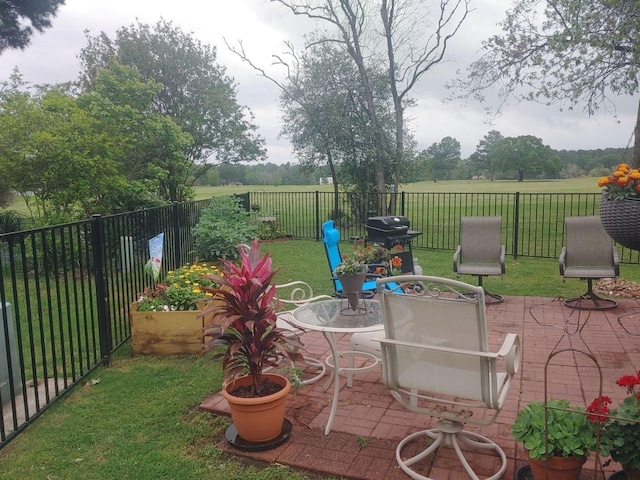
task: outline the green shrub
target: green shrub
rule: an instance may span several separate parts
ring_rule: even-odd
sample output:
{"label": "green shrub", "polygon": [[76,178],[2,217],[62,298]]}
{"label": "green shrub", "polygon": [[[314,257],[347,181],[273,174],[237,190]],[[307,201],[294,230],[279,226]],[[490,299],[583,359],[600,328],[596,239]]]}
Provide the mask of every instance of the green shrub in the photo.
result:
{"label": "green shrub", "polygon": [[236,197],[212,197],[209,207],[204,209],[198,223],[193,229],[193,233],[196,257],[204,261],[215,261],[219,258],[232,259],[238,258],[237,244],[249,244],[258,234],[258,226],[251,222],[250,213],[245,210]]}

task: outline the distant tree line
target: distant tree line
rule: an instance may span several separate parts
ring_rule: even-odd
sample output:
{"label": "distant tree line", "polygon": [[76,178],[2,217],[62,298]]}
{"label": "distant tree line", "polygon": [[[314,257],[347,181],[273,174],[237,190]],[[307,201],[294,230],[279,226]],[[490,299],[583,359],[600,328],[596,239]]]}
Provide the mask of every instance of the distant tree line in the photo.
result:
{"label": "distant tree line", "polygon": [[[400,183],[411,183],[424,181],[463,180],[474,178],[522,180],[548,178],[573,178],[583,176],[600,177],[608,174],[617,163],[631,161],[632,150],[623,148],[612,148],[589,150],[553,150],[543,145],[540,139],[530,136],[503,139],[498,131],[491,131],[479,142],[475,152],[465,159],[460,157],[460,143],[452,137],[447,137],[412,156],[401,173]],[[254,185],[320,185],[333,175],[328,165],[312,166],[296,163],[276,164],[268,162],[260,165],[222,164],[214,166],[198,181],[198,185],[216,186],[233,184]],[[506,139],[501,148],[493,148]],[[340,175],[339,165],[336,174]]]}

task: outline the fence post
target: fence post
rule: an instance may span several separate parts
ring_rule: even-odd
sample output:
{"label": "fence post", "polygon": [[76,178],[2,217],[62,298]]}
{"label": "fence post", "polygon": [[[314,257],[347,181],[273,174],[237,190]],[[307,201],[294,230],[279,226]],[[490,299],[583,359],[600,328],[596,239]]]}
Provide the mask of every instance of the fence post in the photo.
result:
{"label": "fence post", "polygon": [[100,214],[94,214],[92,217],[92,240],[94,273],[96,293],[97,309],[100,344],[100,353],[103,365],[107,367],[110,363],[110,356],[112,349],[111,327],[110,323],[108,305],[108,295],[107,284],[105,280],[104,257],[104,246],[105,242],[103,222]]}
{"label": "fence post", "polygon": [[319,196],[319,192],[317,189],[315,192],[315,219],[316,217],[315,226],[315,237],[316,241],[320,241],[320,215]]}
{"label": "fence post", "polygon": [[180,267],[183,263],[182,259],[181,244],[180,230],[179,219],[178,202],[174,200],[172,207],[172,220],[173,226],[174,246],[175,254],[173,258],[173,262],[172,269],[176,269]]}
{"label": "fence post", "polygon": [[401,216],[405,216],[405,193],[403,190],[401,193]]}
{"label": "fence post", "polygon": [[520,196],[519,192],[516,192],[514,202],[514,216],[513,239],[513,256],[516,260],[518,256],[518,242],[519,234],[518,236],[519,228],[519,204]]}

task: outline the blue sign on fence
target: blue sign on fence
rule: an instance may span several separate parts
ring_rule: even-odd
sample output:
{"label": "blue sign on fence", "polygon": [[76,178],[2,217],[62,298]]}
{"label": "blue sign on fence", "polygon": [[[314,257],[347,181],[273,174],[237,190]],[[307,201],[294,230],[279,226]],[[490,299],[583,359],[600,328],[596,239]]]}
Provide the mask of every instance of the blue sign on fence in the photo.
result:
{"label": "blue sign on fence", "polygon": [[161,233],[149,240],[149,246],[150,258],[145,267],[145,272],[151,275],[155,282],[158,280],[161,269],[163,250],[163,245],[164,233]]}

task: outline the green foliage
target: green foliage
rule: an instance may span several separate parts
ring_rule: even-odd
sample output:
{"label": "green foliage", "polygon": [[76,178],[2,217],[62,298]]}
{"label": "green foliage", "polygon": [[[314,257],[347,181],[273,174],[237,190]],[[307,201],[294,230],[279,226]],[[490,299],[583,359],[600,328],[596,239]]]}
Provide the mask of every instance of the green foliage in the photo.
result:
{"label": "green foliage", "polygon": [[154,97],[153,110],[156,114],[169,116],[179,127],[190,135],[194,141],[180,150],[180,156],[188,159],[191,165],[213,159],[220,161],[257,160],[264,158],[263,141],[255,135],[256,126],[245,118],[246,109],[237,104],[234,80],[226,75],[225,68],[218,63],[216,49],[199,41],[170,22],[161,19],[155,26],[139,23],[119,28],[114,38],[109,38],[104,32],[94,37],[88,36],[88,45],[79,53],[82,65],[81,82],[84,88],[90,88],[95,81],[98,71],[108,66],[115,60],[138,71],[144,80],[157,82],[162,86]]}
{"label": "green foliage", "polygon": [[15,211],[4,211],[0,213],[0,234],[15,232],[23,230],[25,225],[24,216],[19,213]]}
{"label": "green foliage", "polygon": [[258,234],[258,227],[251,220],[250,213],[243,208],[238,198],[231,196],[213,197],[210,204],[202,212],[199,222],[193,229],[193,233],[196,256],[205,261],[215,261],[220,258],[227,259],[233,259],[238,258],[237,244],[249,244]]}
{"label": "green foliage", "polygon": [[557,176],[560,170],[560,161],[550,147],[543,144],[541,139],[533,136],[521,136],[517,137],[508,137],[501,140],[494,146],[491,152],[491,167],[494,172],[507,173],[515,173],[521,183],[525,178],[552,178]]}
{"label": "green foliage", "polygon": [[609,420],[604,427],[601,438],[600,453],[605,456],[611,456],[614,461],[640,469],[640,400],[635,396],[629,396],[614,410],[611,412],[611,416],[616,417]]}
{"label": "green foliage", "polygon": [[[587,455],[595,448],[596,442],[595,430],[593,425],[588,419],[583,409],[570,406],[568,401],[561,399],[551,399],[547,403],[532,401],[525,408],[521,410],[512,426],[512,436],[517,440],[523,443],[524,448],[529,451],[530,458],[547,458],[551,456],[576,457],[582,457]],[[548,417],[545,424],[545,410]]]}
{"label": "green foliage", "polygon": [[600,448],[599,453],[604,456],[611,456],[611,459],[625,466],[633,467],[640,470],[640,393],[637,392],[636,387],[640,386],[640,371],[631,375],[625,375],[616,380],[617,385],[626,389],[628,395],[617,408],[609,411],[608,405],[612,403],[612,399],[606,395],[596,398],[587,408],[588,418],[601,427]]}
{"label": "green foliage", "polygon": [[[542,3],[528,0],[517,0],[506,13],[505,18],[500,24],[503,31],[483,42],[483,55],[469,67],[466,78],[457,81],[454,86],[462,93],[462,97],[470,96],[484,102],[486,98],[486,90],[497,86],[500,99],[498,110],[511,98],[533,101],[548,105],[554,103],[569,107],[583,103],[588,114],[592,114],[602,107],[609,111],[615,111],[613,100],[638,93],[637,43],[639,27],[640,5],[635,1],[563,0]],[[633,165],[640,167],[638,141],[636,137]]]}

